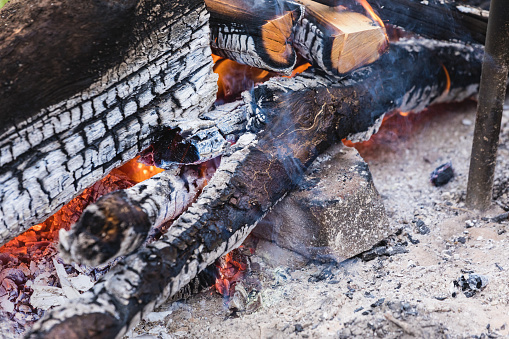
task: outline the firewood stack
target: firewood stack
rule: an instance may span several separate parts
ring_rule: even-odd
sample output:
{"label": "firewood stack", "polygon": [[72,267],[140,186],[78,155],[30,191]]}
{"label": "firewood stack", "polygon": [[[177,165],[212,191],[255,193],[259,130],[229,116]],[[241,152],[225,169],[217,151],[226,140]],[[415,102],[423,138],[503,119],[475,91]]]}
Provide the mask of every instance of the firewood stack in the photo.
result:
{"label": "firewood stack", "polygon": [[[51,2],[44,0],[34,7],[23,6],[23,0],[12,0],[2,11],[1,27],[18,24],[20,28],[0,32],[0,75],[11,81],[0,82],[0,106],[9,108],[0,113],[5,123],[0,132],[0,242],[4,242],[46,218],[90,185],[155,142],[162,131],[175,130],[192,155],[179,164],[169,163],[167,171],[128,190],[117,192],[90,206],[71,232],[62,234],[62,255],[95,265],[121,255],[126,255],[94,288],[77,299],[50,312],[30,331],[29,338],[50,338],[64,336],[109,338],[121,335],[138,321],[140,315],[176,293],[211,262],[240,244],[268,210],[299,182],[305,170],[325,148],[344,138],[366,133],[393,109],[420,111],[431,103],[458,101],[475,94],[479,82],[482,47],[423,39],[401,41],[388,45],[384,28],[369,17],[344,6],[329,7],[312,1],[192,0],[173,2],[158,0],[133,0],[121,5],[105,0],[84,4],[87,16],[66,16],[73,6],[70,0]],[[297,52],[315,66],[293,78],[277,77],[246,92],[235,102],[214,107],[217,76],[212,73],[212,52],[252,66],[284,74],[291,73],[297,61]],[[177,166],[201,163],[222,155],[221,164],[213,176],[198,177],[188,166],[176,171]],[[150,227],[165,223],[175,219],[168,232],[152,244],[142,247]],[[101,24],[105,17],[93,15],[106,9],[117,15],[109,22],[113,37],[107,29],[97,32],[90,28]],[[58,50],[46,41],[52,30],[61,30],[62,16],[67,20],[69,34],[57,34]],[[29,96],[44,84],[55,90],[40,103]],[[21,47],[35,45],[41,57],[35,61],[31,51]],[[70,61],[76,53],[84,54],[75,65]],[[82,39],[82,27],[95,34]],[[79,53],[72,41],[83,39]],[[20,24],[32,20],[36,29]],[[63,58],[67,61],[55,64],[54,59]],[[31,91],[18,90],[27,84]],[[115,44],[118,37],[128,40]]]}

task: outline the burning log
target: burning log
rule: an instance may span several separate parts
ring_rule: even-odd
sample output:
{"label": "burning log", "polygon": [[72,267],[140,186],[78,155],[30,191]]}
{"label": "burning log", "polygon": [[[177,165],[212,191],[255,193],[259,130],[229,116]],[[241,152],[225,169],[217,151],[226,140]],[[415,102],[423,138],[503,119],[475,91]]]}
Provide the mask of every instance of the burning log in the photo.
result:
{"label": "burning log", "polygon": [[373,62],[378,59],[387,46],[387,38],[385,34],[385,29],[366,16],[338,7],[330,7],[311,0],[298,0],[306,7],[305,16],[296,28],[294,46],[305,58],[331,75],[348,73],[354,69]]}
{"label": "burning log", "polygon": [[50,311],[32,330],[28,338],[54,338],[65,332],[66,336],[108,338],[122,334],[140,319],[141,313],[149,311],[155,304],[176,293],[198,273],[220,256],[239,245],[268,210],[296,184],[315,157],[332,143],[340,140],[350,134],[363,131],[386,112],[395,108],[420,110],[430,103],[463,99],[475,93],[479,83],[482,49],[460,44],[447,44],[430,41],[409,40],[392,45],[390,52],[371,66],[353,73],[349,78],[339,81],[324,78],[308,71],[292,79],[274,79],[256,88],[250,106],[265,116],[265,129],[256,136],[245,134],[223,158],[221,166],[196,202],[181,216],[161,239],[122,260],[89,292],[84,293],[81,299]]}
{"label": "burning log", "polygon": [[244,64],[286,74],[290,74],[296,62],[296,54],[291,44],[294,26],[300,19],[304,10],[298,5],[290,1],[258,0],[206,0],[207,9],[211,12],[210,24],[211,28],[211,45],[215,54],[231,59]]}
{"label": "burning log", "polygon": [[377,0],[373,2],[373,6],[382,17],[390,24],[399,26],[409,31],[425,36],[436,39],[447,40],[457,40],[484,44],[486,36],[488,17],[488,11],[465,5],[465,2],[448,2],[437,0],[419,1],[421,0]]}
{"label": "burning log", "polygon": [[29,6],[19,0],[12,0],[2,8],[0,40],[0,101],[2,124],[0,128],[0,245],[48,217],[86,188],[106,175],[112,169],[133,158],[139,152],[150,145],[152,136],[163,126],[175,127],[191,121],[199,121],[199,114],[209,109],[215,99],[217,77],[212,72],[212,61],[209,43],[208,12],[201,0],[178,1],[138,0],[119,2],[103,0],[77,4],[72,1],[42,1]]}
{"label": "burning log", "polygon": [[217,166],[217,160],[212,160],[201,165],[193,166],[184,166],[180,173],[170,170],[163,172],[128,189],[115,191],[102,197],[94,204],[88,206],[70,232],[60,230],[61,257],[73,257],[76,261],[90,265],[96,266],[113,258],[131,253],[145,241],[152,227],[160,227],[164,224],[177,218],[196,198],[213,175]]}

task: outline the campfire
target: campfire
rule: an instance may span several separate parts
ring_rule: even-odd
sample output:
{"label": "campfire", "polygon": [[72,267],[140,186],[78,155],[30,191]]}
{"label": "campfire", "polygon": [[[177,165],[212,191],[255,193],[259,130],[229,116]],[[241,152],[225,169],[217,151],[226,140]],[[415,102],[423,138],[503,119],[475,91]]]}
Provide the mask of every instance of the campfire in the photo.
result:
{"label": "campfire", "polygon": [[[469,34],[486,24],[486,12],[467,13],[457,4],[435,4],[437,13],[454,13],[456,31],[434,36],[428,25],[407,27],[395,9],[380,0],[374,10],[366,0],[346,1],[199,0],[168,2],[146,0],[117,4],[105,2],[80,4],[78,9],[67,0],[50,7],[46,1],[29,8],[20,0],[12,0],[0,11],[6,31],[0,33],[0,72],[3,80],[0,89],[4,120],[0,141],[1,182],[0,265],[0,308],[30,337],[119,337],[139,321],[139,317],[192,283],[202,271],[214,266],[215,289],[227,299],[236,295],[235,285],[248,273],[249,259],[237,249],[260,221],[304,179],[321,154],[338,155],[330,150],[335,144],[368,140],[381,126],[437,103],[458,102],[474,96],[478,91],[483,53],[483,33]],[[364,246],[336,252],[341,259],[356,255],[379,242],[384,232],[382,221]],[[42,291],[59,300],[41,309]],[[398,1],[421,9],[415,0]],[[344,236],[340,231],[328,244]],[[463,42],[456,34],[465,31]],[[385,23],[403,25],[385,28]]]}

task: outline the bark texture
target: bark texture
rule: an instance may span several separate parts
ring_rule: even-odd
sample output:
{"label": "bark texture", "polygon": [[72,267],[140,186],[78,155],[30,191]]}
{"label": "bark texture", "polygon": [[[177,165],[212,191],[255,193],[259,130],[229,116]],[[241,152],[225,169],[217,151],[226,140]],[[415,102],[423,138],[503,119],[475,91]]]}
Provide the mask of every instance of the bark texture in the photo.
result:
{"label": "bark texture", "polygon": [[264,0],[206,0],[207,7],[211,13],[211,45],[215,54],[231,59],[243,64],[286,74],[290,74],[296,62],[297,58],[292,42],[294,27],[301,18],[303,13],[303,8],[294,2],[288,1]]}
{"label": "bark texture", "polygon": [[[0,71],[3,79],[0,98],[3,109],[1,114],[5,124],[0,136],[0,245],[48,217],[86,188],[103,177],[112,169],[131,159],[150,144],[152,136],[163,126],[175,127],[190,121],[198,122],[200,113],[208,111],[215,98],[217,77],[212,72],[212,62],[209,44],[208,14],[202,1],[196,0],[173,2],[154,0],[142,0],[134,2],[102,1],[77,5],[83,12],[78,11],[70,1],[58,1],[51,7],[46,0],[28,7],[15,0],[1,10],[2,26],[12,24],[20,30],[0,34]],[[41,103],[49,107],[32,104],[23,95],[38,97],[38,89],[49,87],[56,94],[62,86],[62,93]],[[8,100],[30,104],[25,115],[19,113]],[[41,56],[38,73],[28,68],[34,55]],[[29,94],[22,91],[12,100],[8,94],[18,91],[16,86],[22,87],[31,82]],[[96,28],[104,17],[96,14],[103,11],[112,27]],[[76,28],[61,36],[60,23]],[[72,89],[67,88],[68,79],[79,80]],[[114,43],[125,34],[130,37],[125,42]],[[32,49],[31,41],[41,49],[35,53]],[[21,65],[16,73],[12,69],[12,65]],[[83,55],[84,60],[74,59],[74,55]],[[70,60],[75,60],[77,64],[69,65]],[[80,26],[81,20],[90,24]],[[22,23],[13,24],[19,17]],[[53,35],[54,45],[48,41]],[[5,61],[11,66],[3,68]],[[42,10],[48,5],[48,12]]]}
{"label": "bark texture", "polygon": [[446,40],[458,40],[467,42],[484,44],[486,36],[488,17],[488,11],[467,5],[459,1],[455,2],[436,0],[421,1],[417,0],[376,0],[372,2],[373,7],[386,22],[390,24],[399,26],[411,32],[435,39]]}
{"label": "bark texture", "polygon": [[[66,336],[108,338],[121,335],[139,320],[142,313],[148,312],[159,302],[176,293],[198,273],[219,257],[240,244],[256,224],[278,200],[300,180],[305,170],[321,151],[333,143],[353,132],[361,132],[386,112],[395,108],[418,110],[433,102],[448,100],[460,100],[475,93],[479,82],[482,49],[458,44],[444,44],[425,40],[401,42],[392,46],[391,51],[370,67],[355,72],[347,79],[338,81],[324,78],[310,72],[301,74],[291,79],[274,79],[256,88],[248,105],[263,117],[265,129],[257,135],[245,134],[224,158],[217,172],[198,199],[174,224],[160,240],[125,258],[89,292],[85,293],[81,299],[50,311],[28,334],[28,338],[55,338],[64,332]],[[447,91],[447,79],[441,64],[447,68],[452,81],[451,89]]]}

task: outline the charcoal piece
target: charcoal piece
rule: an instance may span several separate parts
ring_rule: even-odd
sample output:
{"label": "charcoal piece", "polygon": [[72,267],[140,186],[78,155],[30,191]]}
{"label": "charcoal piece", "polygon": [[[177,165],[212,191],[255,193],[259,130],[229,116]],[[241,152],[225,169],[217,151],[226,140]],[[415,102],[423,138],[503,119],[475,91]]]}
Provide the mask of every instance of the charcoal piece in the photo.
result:
{"label": "charcoal piece", "polygon": [[457,239],[457,243],[458,242],[462,244],[465,244],[466,242],[466,238],[464,237],[458,237]]}
{"label": "charcoal piece", "polygon": [[408,234],[407,237],[409,239],[410,243],[415,244],[413,245],[418,244],[421,242],[419,240],[415,239],[414,240],[410,234]]}
{"label": "charcoal piece", "polygon": [[477,292],[484,289],[488,283],[488,279],[486,276],[475,274],[469,274],[467,279],[463,274],[458,280],[454,281],[454,286],[460,289],[464,293],[467,298],[474,296]]}
{"label": "charcoal piece", "polygon": [[437,187],[443,186],[444,185],[448,183],[454,176],[454,171],[452,167],[452,163],[448,162],[436,168],[431,174],[430,180],[433,185]]}
{"label": "charcoal piece", "polygon": [[382,298],[378,299],[375,303],[371,304],[372,309],[373,308],[378,307],[382,305],[383,305],[383,304],[385,300],[385,298]]}
{"label": "charcoal piece", "polygon": [[363,261],[369,261],[374,259],[378,257],[387,256],[391,256],[393,255],[406,253],[409,251],[402,245],[398,245],[394,246],[377,246],[370,250],[362,253],[361,252],[360,256]]}
{"label": "charcoal piece", "polygon": [[483,220],[500,223],[509,219],[509,212],[506,212],[491,218],[483,218]]}
{"label": "charcoal piece", "polygon": [[332,279],[335,275],[334,275],[331,270],[331,266],[324,268],[322,271],[317,274],[311,275],[311,276],[308,280],[308,282],[318,282],[330,278],[328,279]]}

